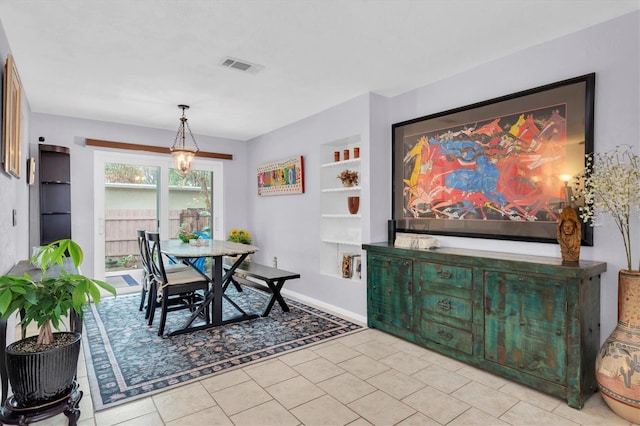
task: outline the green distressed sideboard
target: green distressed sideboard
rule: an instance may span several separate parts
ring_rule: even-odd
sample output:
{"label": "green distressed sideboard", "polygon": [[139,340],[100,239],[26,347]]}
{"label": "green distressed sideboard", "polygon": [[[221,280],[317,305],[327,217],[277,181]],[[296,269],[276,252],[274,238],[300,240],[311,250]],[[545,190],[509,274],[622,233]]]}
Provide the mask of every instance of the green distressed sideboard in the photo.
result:
{"label": "green distressed sideboard", "polygon": [[427,250],[399,248],[385,242],[362,245],[367,252],[367,314],[369,327],[382,330],[461,361],[566,400],[571,407],[582,408],[586,399],[596,391],[595,360],[600,344],[600,274],[606,271],[606,263],[582,260],[575,266],[563,265],[560,258],[545,257],[453,248],[440,248]]}

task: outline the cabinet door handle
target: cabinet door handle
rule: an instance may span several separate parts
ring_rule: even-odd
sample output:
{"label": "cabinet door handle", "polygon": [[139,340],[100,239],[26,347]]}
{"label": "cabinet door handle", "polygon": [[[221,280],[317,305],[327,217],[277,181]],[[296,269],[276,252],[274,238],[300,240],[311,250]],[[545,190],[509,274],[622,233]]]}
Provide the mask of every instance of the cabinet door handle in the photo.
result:
{"label": "cabinet door handle", "polygon": [[450,271],[446,271],[438,270],[437,273],[438,277],[444,279],[451,279],[452,277],[452,275]]}
{"label": "cabinet door handle", "polygon": [[449,311],[451,308],[451,301],[447,299],[441,299],[437,301],[438,308],[445,311]]}
{"label": "cabinet door handle", "polygon": [[441,339],[445,340],[450,341],[453,337],[452,333],[446,331],[442,329],[439,329],[437,333],[437,334]]}
{"label": "cabinet door handle", "polygon": [[491,301],[490,297],[485,297],[485,312],[486,314],[490,314],[491,312]]}
{"label": "cabinet door handle", "polygon": [[408,293],[409,295],[413,295],[413,284],[411,280],[407,282],[407,287]]}

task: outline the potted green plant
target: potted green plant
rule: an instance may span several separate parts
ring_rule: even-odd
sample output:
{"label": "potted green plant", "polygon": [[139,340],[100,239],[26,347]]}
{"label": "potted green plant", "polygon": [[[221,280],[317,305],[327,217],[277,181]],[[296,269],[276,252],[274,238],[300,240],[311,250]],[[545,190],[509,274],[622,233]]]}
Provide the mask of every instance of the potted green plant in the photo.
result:
{"label": "potted green plant", "polygon": [[[39,329],[39,334],[16,341],[6,348],[7,369],[15,400],[22,406],[31,407],[55,400],[65,395],[71,390],[75,376],[80,348],[80,332],[60,332],[64,319],[69,317],[72,311],[81,321],[83,313],[83,305],[91,300],[98,305],[101,297],[100,288],[116,296],[116,290],[106,282],[86,277],[76,272],[83,260],[83,251],[77,243],[70,239],[62,239],[40,248],[30,261],[41,268],[42,272],[41,276],[35,278],[26,273],[22,276],[8,275],[0,277],[0,316],[5,319],[17,312],[21,313],[21,328],[24,334],[29,324],[35,322]],[[75,271],[69,272],[64,268],[72,265]],[[52,271],[58,267],[60,271]]]}

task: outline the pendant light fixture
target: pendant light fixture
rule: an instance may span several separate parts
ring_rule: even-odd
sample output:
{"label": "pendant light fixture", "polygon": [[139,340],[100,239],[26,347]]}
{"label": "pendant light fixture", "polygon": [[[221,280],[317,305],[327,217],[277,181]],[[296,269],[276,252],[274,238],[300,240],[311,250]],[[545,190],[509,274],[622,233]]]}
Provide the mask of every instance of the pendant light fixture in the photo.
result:
{"label": "pendant light fixture", "polygon": [[[189,106],[180,104],[178,108],[182,109],[182,115],[180,119],[180,123],[176,137],[170,151],[174,161],[174,167],[179,174],[184,177],[189,173],[195,155],[199,150],[198,146],[192,133],[185,114],[185,110],[189,109]],[[187,130],[193,142],[194,146],[188,148],[185,144],[186,132]]]}

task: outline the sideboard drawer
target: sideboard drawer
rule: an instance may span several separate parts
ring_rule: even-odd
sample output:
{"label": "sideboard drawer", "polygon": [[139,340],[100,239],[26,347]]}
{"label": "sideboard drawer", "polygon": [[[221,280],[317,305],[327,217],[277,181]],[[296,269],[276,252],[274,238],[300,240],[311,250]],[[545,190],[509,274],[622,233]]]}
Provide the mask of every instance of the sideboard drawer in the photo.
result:
{"label": "sideboard drawer", "polygon": [[465,353],[469,354],[473,354],[473,340],[472,333],[465,331],[443,324],[434,321],[423,319],[421,329],[422,337]]}
{"label": "sideboard drawer", "polygon": [[418,267],[419,269],[419,279],[423,290],[436,290],[441,293],[448,294],[464,298],[470,297],[470,293],[473,287],[472,276],[472,268],[435,263],[425,262],[420,262]]}
{"label": "sideboard drawer", "polygon": [[421,293],[421,312],[422,316],[433,320],[465,329],[471,330],[473,307],[471,299],[464,299],[438,293],[426,292]]}
{"label": "sideboard drawer", "polygon": [[525,288],[532,286],[564,286],[564,281],[555,279],[553,276],[541,275],[510,273],[486,270],[485,273],[485,282],[494,281],[498,281],[508,283],[516,288],[520,287]]}

